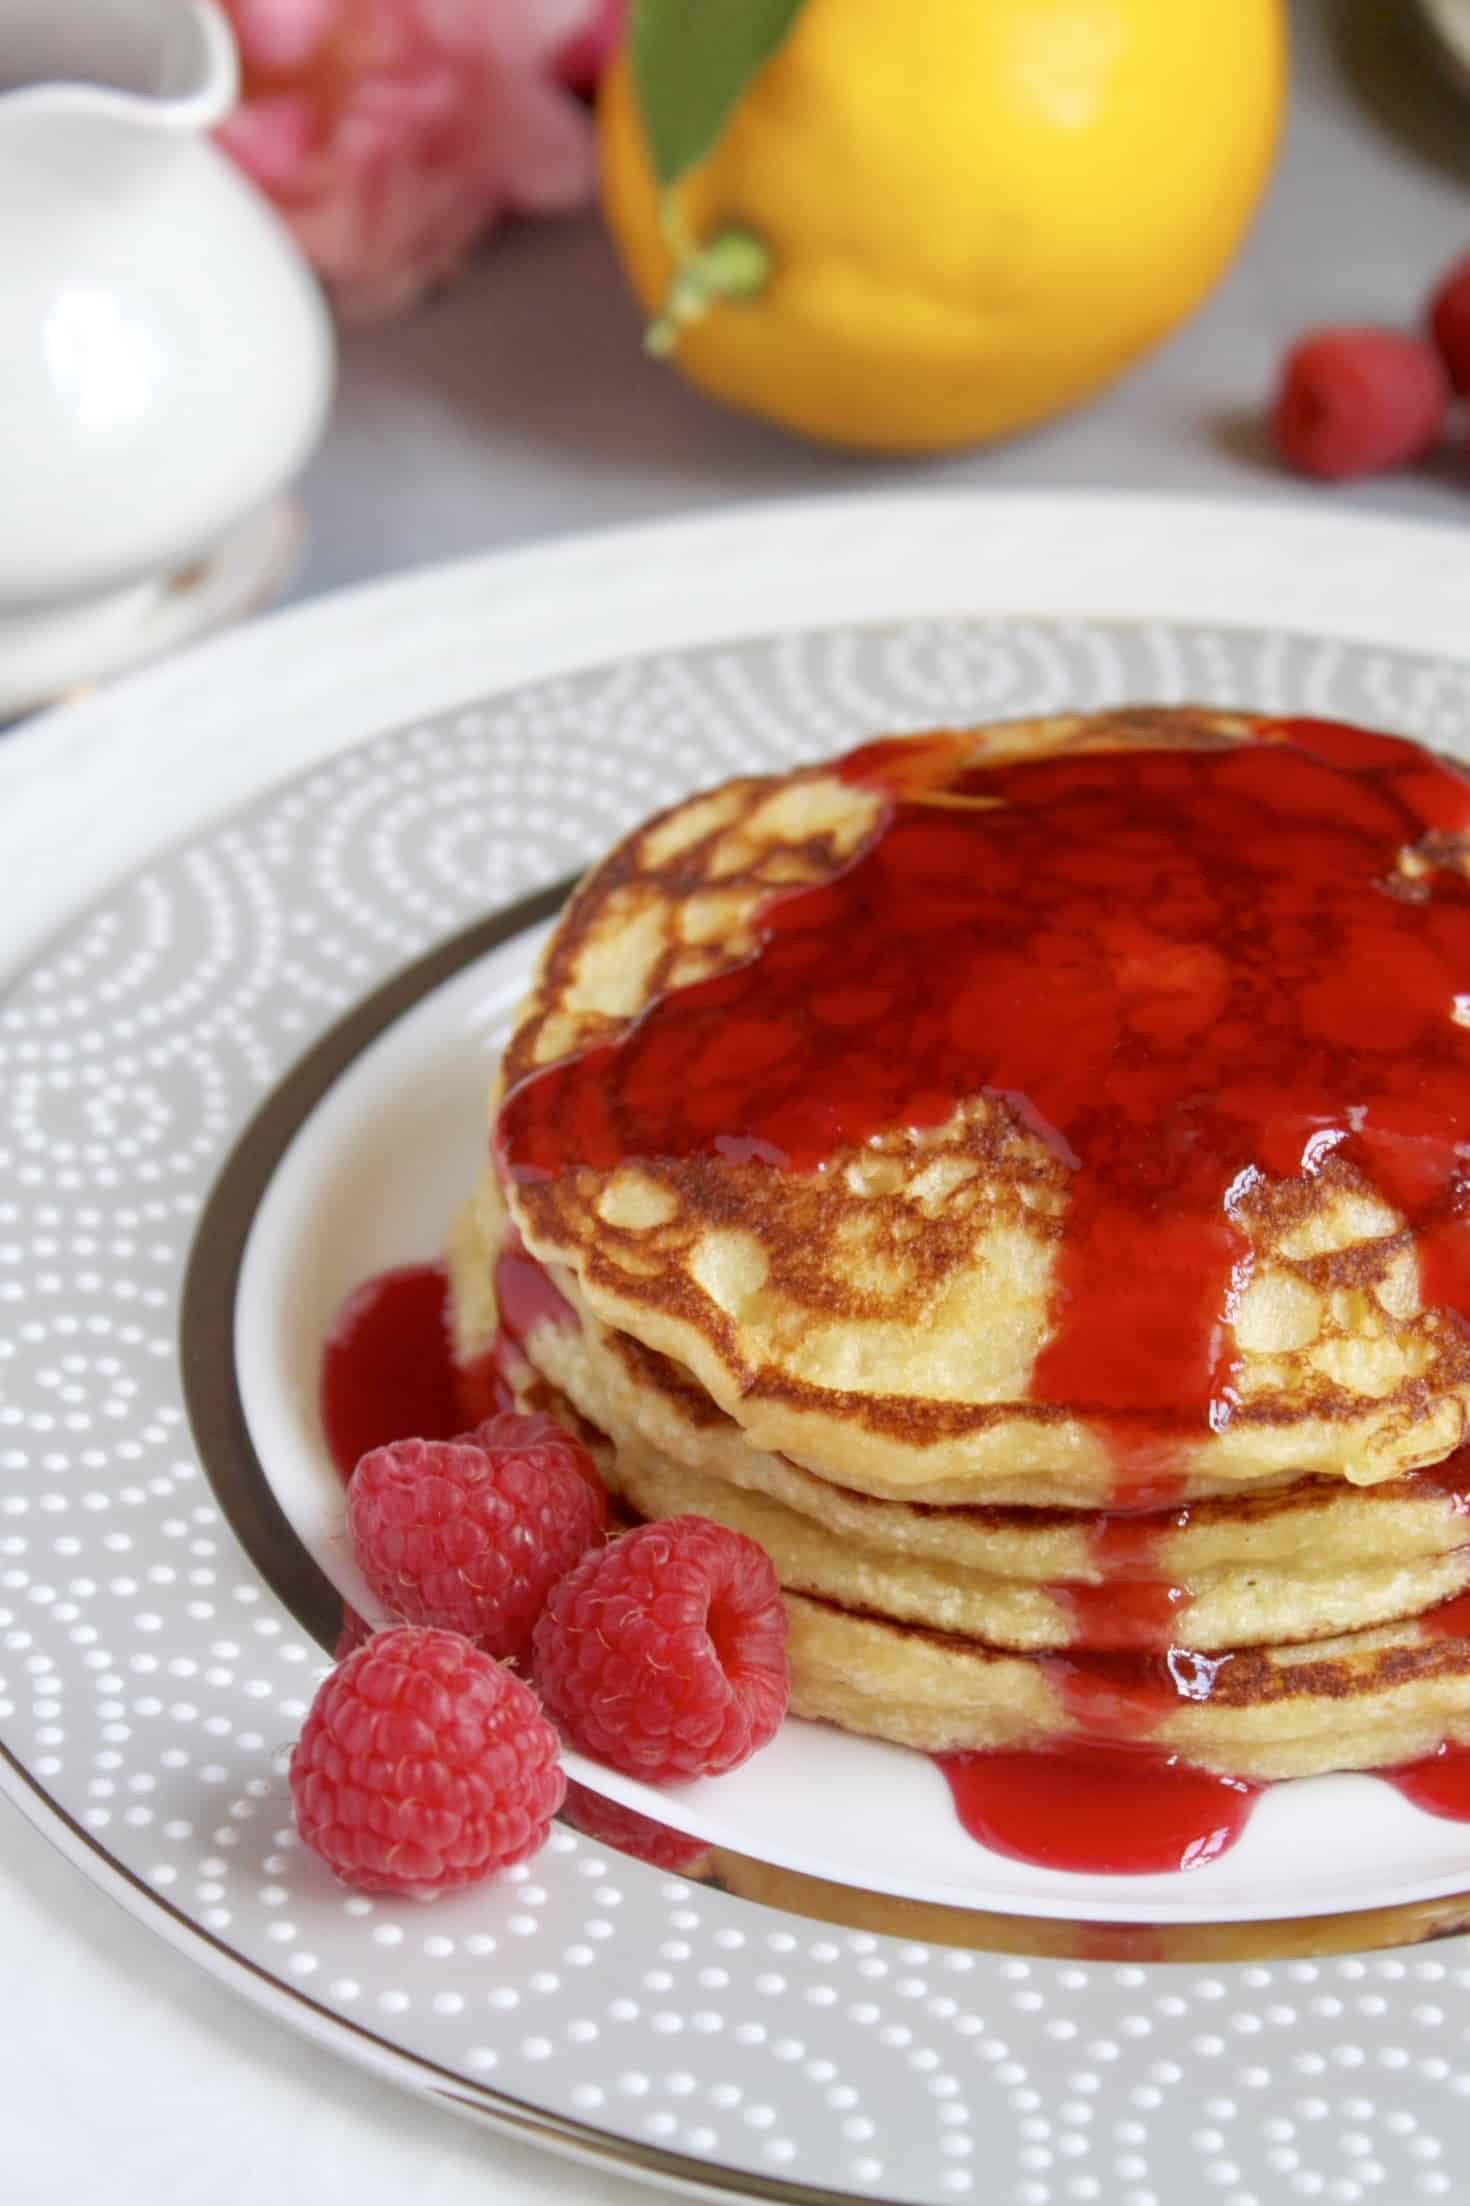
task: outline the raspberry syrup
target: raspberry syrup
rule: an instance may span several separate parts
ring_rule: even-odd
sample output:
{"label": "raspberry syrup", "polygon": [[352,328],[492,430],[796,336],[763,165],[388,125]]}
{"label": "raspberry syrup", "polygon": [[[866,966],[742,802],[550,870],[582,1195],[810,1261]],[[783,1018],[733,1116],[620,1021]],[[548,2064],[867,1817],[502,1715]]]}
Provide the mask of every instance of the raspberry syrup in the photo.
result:
{"label": "raspberry syrup", "polygon": [[1413,1488],[1438,1492],[1446,1501],[1456,1517],[1470,1516],[1470,1446],[1460,1448],[1442,1462],[1407,1474],[1407,1482]]}
{"label": "raspberry syrup", "polygon": [[495,1299],[501,1333],[518,1346],[523,1344],[533,1324],[576,1325],[576,1311],[555,1284],[546,1268],[527,1251],[518,1233],[513,1228],[498,1254],[494,1276]]}
{"label": "raspberry syrup", "polygon": [[1438,1817],[1470,1823],[1470,1746],[1446,1741],[1432,1754],[1417,1761],[1377,1773],[1414,1805]]}
{"label": "raspberry syrup", "polygon": [[1170,1511],[1099,1511],[1088,1520],[1089,1558],[1096,1576],[1083,1580],[1053,1582],[1047,1590],[1069,1612],[1074,1646],[1106,1652],[1129,1649],[1164,1651],[1173,1643],[1175,1614],[1188,1597],[1186,1589],[1160,1576],[1160,1549],[1169,1532],[1186,1527],[1192,1511],[1186,1502]]}
{"label": "raspberry syrup", "polygon": [[1319,1173],[1334,1155],[1361,1166],[1414,1227],[1426,1300],[1470,1310],[1470,1180],[1460,1156],[1470,1137],[1470,1032],[1456,1021],[1470,985],[1470,885],[1446,865],[1447,839],[1470,828],[1470,782],[1414,744],[1333,722],[1258,722],[1253,741],[1181,750],[1078,753],[971,767],[967,735],[874,744],[849,756],[839,771],[887,800],[859,854],[831,881],[774,897],[761,915],[758,948],[742,966],[656,999],[621,1038],[527,1075],[504,1100],[496,1134],[501,1167],[518,1183],[636,1159],[722,1155],[746,1169],[814,1173],[837,1151],[898,1128],[935,1128],[967,1097],[989,1093],[1042,1141],[1069,1177],[1067,1225],[1055,1271],[1051,1333],[1032,1374],[1033,1398],[1082,1414],[1112,1447],[1118,1505],[1129,1506],[1234,1412],[1231,1310],[1250,1251],[1235,1212],[1263,1174],[1280,1181]]}
{"label": "raspberry syrup", "polygon": [[441,1263],[398,1267],[373,1276],[356,1289],[338,1312],[323,1352],[319,1382],[320,1413],[329,1453],[345,1481],[368,1450],[401,1438],[451,1439],[495,1412],[514,1407],[512,1381],[524,1363],[522,1347],[528,1328],[539,1320],[571,1323],[574,1313],[547,1273],[515,1235],[502,1249],[495,1269],[495,1294],[500,1326],[492,1346],[471,1365],[457,1366],[453,1355],[447,1268]]}
{"label": "raspberry syrup", "polygon": [[[1470,1822],[1470,1746],[1446,1741],[1431,1755],[1377,1773],[1413,1804],[1430,1813],[1452,1820]],[[1418,1622],[1421,1634],[1428,1638],[1455,1639],[1470,1637],[1470,1591],[1448,1599],[1423,1615]]]}
{"label": "raspberry syrup", "polygon": [[356,1289],[338,1312],[323,1352],[319,1382],[320,1416],[332,1461],[345,1481],[364,1453],[401,1438],[447,1439],[466,1429],[457,1377],[450,1350],[447,1270],[442,1263],[398,1267],[372,1277]]}
{"label": "raspberry syrup", "polygon": [[1079,1739],[1056,1748],[1019,1752],[956,1753],[936,1756],[964,1829],[990,1850],[1049,1869],[1100,1874],[1162,1873],[1203,1867],[1233,1844],[1243,1831],[1260,1787],[1194,1767],[1178,1757],[1150,1748]]}

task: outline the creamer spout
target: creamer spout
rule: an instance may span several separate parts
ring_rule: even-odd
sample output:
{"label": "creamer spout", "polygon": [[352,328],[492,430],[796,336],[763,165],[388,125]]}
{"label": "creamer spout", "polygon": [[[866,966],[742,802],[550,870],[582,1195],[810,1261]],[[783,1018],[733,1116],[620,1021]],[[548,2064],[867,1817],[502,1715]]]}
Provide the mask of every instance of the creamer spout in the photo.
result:
{"label": "creamer spout", "polygon": [[39,110],[121,118],[173,131],[202,132],[222,120],[238,95],[238,63],[231,30],[213,0],[88,0],[84,7],[58,7],[53,0],[0,0],[0,122]]}

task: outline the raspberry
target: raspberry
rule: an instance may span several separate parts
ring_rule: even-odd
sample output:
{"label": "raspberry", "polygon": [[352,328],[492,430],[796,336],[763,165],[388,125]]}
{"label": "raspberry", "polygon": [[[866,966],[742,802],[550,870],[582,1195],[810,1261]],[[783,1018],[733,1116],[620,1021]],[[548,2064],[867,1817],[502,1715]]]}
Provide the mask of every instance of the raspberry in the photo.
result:
{"label": "raspberry", "polygon": [[1390,330],[1365,327],[1320,329],[1298,343],[1287,358],[1272,415],[1273,436],[1283,456],[1299,470],[1328,479],[1345,478],[1409,460],[1427,449],[1439,435],[1448,401],[1448,382],[1439,358],[1427,341]]}
{"label": "raspberry", "polygon": [[388,1610],[408,1622],[460,1631],[491,1654],[506,1660],[522,1655],[548,1592],[605,1530],[606,1504],[583,1448],[550,1419],[502,1413],[459,1441],[399,1441],[366,1454],[355,1470],[348,1492],[348,1518],[354,1555],[373,1592]]}
{"label": "raspberry", "polygon": [[1470,397],[1470,253],[1450,269],[1431,300],[1430,319],[1434,340],[1455,390]]}
{"label": "raspberry", "polygon": [[581,1429],[574,1431],[558,1416],[527,1406],[519,1410],[512,1407],[483,1418],[472,1431],[462,1436],[493,1454],[505,1448],[547,1447],[561,1450],[597,1499],[600,1529],[605,1529],[609,1498],[591,1451],[590,1442],[604,1438],[595,1428],[578,1419],[567,1403],[562,1404],[562,1413]]}
{"label": "raspberry", "polygon": [[708,1841],[677,1830],[569,1780],[564,1807],[565,1816],[577,1829],[636,1859],[666,1871],[690,1873],[704,1863],[712,1850]]}
{"label": "raspberry", "polygon": [[344,1881],[364,1891],[420,1894],[463,1885],[528,1857],[540,1847],[565,1792],[556,1736],[525,1683],[460,1636],[403,1625],[378,1633],[327,1677],[315,1698],[290,1763],[290,1782],[300,1836]]}
{"label": "raspberry", "polygon": [[786,1618],[773,1566],[756,1542],[695,1515],[643,1526],[586,1558],[553,1590],[534,1633],[534,1676],[547,1711],[573,1745],[623,1771],[652,1781],[720,1774],[735,1767],[774,1736],[787,1704]]}

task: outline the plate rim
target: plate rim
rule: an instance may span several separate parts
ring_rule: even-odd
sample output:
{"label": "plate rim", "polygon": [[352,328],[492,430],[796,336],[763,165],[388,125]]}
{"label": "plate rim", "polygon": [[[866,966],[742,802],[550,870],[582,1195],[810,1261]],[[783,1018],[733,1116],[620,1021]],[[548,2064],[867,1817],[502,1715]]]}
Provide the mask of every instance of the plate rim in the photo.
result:
{"label": "plate rim", "polygon": [[[1470,660],[1470,594],[1451,579],[1465,568],[1463,533],[1450,522],[1362,512],[1290,492],[1235,497],[1105,488],[992,490],[903,486],[709,507],[467,555],[287,603],[22,723],[0,740],[0,867],[17,891],[0,981],[22,971],[94,895],[295,773],[411,720],[618,659],[858,621],[949,616],[1199,622]],[[138,807],[134,785],[140,746],[167,762],[149,807]],[[91,818],[79,823],[66,801],[82,768],[92,777]],[[964,537],[965,573],[953,575],[957,534]]]}
{"label": "plate rim", "polygon": [[512,2139],[548,2150],[580,2166],[607,2168],[724,2206],[747,2197],[792,2206],[906,2206],[904,2199],[878,2191],[857,2192],[778,2177],[639,2141],[576,2117],[538,2106],[496,2086],[460,2075],[425,2055],[409,2051],[369,2028],[323,2006],[308,1993],[251,1961],[135,1875],[62,1808],[0,1741],[0,1791],[66,1862],[149,1934],[156,1935],[229,1991],[356,2067],[385,2075],[396,2087],[440,2102]]}

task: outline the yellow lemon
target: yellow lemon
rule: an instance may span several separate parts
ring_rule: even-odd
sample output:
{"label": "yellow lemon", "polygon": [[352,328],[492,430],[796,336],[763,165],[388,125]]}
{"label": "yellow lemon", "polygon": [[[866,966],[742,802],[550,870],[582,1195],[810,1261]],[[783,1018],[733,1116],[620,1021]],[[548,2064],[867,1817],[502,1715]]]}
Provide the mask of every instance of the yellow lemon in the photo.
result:
{"label": "yellow lemon", "polygon": [[652,316],[677,307],[656,326],[678,369],[713,396],[821,439],[876,450],[933,450],[1003,435],[1066,408],[1109,380],[1186,316],[1214,284],[1240,239],[1270,168],[1283,106],[1286,46],[1283,0],[804,0],[792,28],[740,97],[712,149],[661,204],[626,54],[606,78],[599,108],[604,207],[634,289]]}

